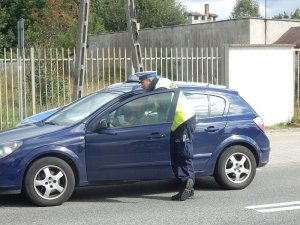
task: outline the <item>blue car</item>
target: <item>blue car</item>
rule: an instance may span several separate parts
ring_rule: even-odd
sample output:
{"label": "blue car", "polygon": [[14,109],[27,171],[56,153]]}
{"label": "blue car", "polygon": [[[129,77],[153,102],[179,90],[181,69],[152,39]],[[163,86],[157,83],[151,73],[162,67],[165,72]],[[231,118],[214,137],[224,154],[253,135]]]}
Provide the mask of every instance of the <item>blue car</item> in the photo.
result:
{"label": "blue car", "polygon": [[212,87],[205,85],[181,82],[177,83],[178,89],[162,90],[144,93],[137,83],[123,83],[112,85],[107,88],[84,97],[58,110],[54,110],[52,115],[48,115],[42,120],[0,133],[0,193],[24,193],[35,204],[41,206],[50,206],[59,205],[68,200],[76,186],[100,185],[117,182],[127,182],[147,180],[173,179],[169,153],[170,143],[170,130],[180,89],[197,112],[197,125],[194,137],[194,166],[196,175],[201,176],[205,175],[214,176],[217,182],[226,189],[243,189],[251,183],[256,173],[256,168],[266,165],[269,159],[270,143],[264,132],[263,120],[239,95],[236,91],[218,87]]}

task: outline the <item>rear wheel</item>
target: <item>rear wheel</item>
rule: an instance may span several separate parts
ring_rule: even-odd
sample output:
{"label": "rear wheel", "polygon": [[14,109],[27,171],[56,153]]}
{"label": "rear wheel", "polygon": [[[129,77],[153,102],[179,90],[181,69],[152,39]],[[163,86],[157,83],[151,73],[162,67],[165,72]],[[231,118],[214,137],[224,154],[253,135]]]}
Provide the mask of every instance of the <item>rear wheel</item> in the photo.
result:
{"label": "rear wheel", "polygon": [[41,206],[50,206],[59,205],[68,200],[74,190],[75,182],[74,174],[70,166],[64,161],[58,158],[52,157],[46,157],[38,160],[33,163],[28,170],[25,176],[24,191],[27,197],[35,204]]}
{"label": "rear wheel", "polygon": [[252,152],[248,148],[241,146],[236,145],[230,147],[224,152],[222,154],[218,161],[215,176],[216,181],[222,186],[228,189],[242,189],[248,186],[252,181],[255,175],[256,171],[256,162]]}

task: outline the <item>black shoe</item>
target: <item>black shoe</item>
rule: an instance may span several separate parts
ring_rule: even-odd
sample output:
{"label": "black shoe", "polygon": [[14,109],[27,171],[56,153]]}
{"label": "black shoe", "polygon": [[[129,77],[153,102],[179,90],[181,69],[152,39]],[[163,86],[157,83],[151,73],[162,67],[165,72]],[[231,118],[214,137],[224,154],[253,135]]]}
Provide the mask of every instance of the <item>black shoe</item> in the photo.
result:
{"label": "black shoe", "polygon": [[176,200],[180,200],[182,192],[180,192],[175,195],[171,197],[171,200],[175,201]]}
{"label": "black shoe", "polygon": [[[182,192],[180,192],[175,195],[171,197],[171,200],[175,201],[179,201],[179,200],[183,201],[182,198]],[[191,190],[189,194],[188,199],[192,199],[194,196],[194,190]]]}
{"label": "black shoe", "polygon": [[171,197],[171,200],[177,200],[184,201],[189,198],[192,198],[194,195],[193,185],[193,181],[192,179],[188,179],[184,187],[184,189],[175,195]]}

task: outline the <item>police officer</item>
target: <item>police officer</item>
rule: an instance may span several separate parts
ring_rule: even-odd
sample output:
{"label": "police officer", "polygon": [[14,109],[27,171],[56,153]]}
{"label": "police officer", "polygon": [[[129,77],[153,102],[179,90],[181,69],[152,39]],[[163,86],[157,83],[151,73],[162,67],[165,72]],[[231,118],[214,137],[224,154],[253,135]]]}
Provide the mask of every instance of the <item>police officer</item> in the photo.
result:
{"label": "police officer", "polygon": [[[180,90],[179,97],[177,103],[173,122],[171,127],[170,148],[171,161],[172,169],[176,177],[180,184],[181,188],[178,194],[172,196],[171,200],[178,200],[183,201],[194,196],[194,184],[195,176],[194,178],[193,157],[193,133],[195,129],[196,123],[196,117],[195,113],[188,103],[185,97]],[[138,76],[141,86],[146,92],[153,91],[161,89],[172,89],[176,87],[172,81],[166,78],[159,77],[155,71],[150,71],[146,72],[142,72],[135,74]]]}

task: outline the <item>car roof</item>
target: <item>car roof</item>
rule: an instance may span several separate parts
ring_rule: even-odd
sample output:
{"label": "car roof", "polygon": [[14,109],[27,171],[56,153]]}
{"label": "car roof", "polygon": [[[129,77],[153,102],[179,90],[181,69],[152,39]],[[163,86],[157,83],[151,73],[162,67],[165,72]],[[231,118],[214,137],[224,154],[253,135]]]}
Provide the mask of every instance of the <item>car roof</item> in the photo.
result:
{"label": "car roof", "polygon": [[[181,82],[175,81],[174,83],[182,90],[184,91],[207,92],[211,93],[228,94],[238,95],[238,92],[234,90],[226,88],[226,86],[220,85],[214,85],[205,83],[187,82]],[[100,91],[115,92],[122,94],[133,92],[138,93],[143,92],[142,88],[141,88],[139,83],[135,82],[122,82],[124,83],[119,83],[113,84]]]}
{"label": "car roof", "polygon": [[215,93],[231,94],[238,95],[238,92],[234,90],[230,89],[223,85],[216,85],[205,83],[187,82],[174,82],[177,86],[183,90],[196,91]]}

